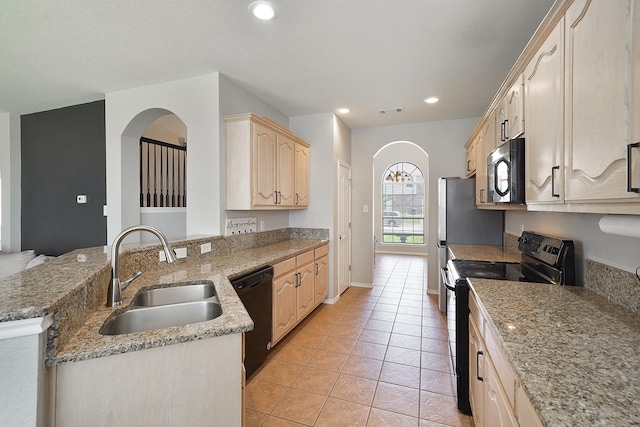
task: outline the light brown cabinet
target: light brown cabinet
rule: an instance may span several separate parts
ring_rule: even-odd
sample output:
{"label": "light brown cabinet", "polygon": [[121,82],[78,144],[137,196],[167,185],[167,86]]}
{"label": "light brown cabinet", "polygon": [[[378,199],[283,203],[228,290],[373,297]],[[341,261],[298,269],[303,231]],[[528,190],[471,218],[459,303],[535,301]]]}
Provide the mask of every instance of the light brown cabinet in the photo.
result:
{"label": "light brown cabinet", "polygon": [[326,298],[328,290],[328,244],[317,249],[309,251],[274,265],[273,294],[272,341],[273,345],[280,340]]}
{"label": "light brown cabinet", "polygon": [[564,116],[564,36],[564,19],[562,19],[551,33],[526,67],[524,72],[527,131],[525,144],[526,178],[526,200],[527,204],[544,203],[562,203],[564,199],[563,179],[564,167],[564,130],[562,120],[557,119]]}
{"label": "light brown cabinet", "polygon": [[484,208],[495,206],[495,204],[488,202],[487,164],[487,158],[496,145],[495,122],[495,111],[486,120],[480,129],[478,135],[476,153],[477,157],[476,162],[476,206]]}
{"label": "light brown cabinet", "polygon": [[524,133],[524,86],[523,75],[520,75],[518,79],[512,84],[508,92],[502,99],[497,108],[495,113],[496,127],[495,148],[508,140],[516,137]]}
{"label": "light brown cabinet", "polygon": [[229,210],[259,210],[300,209],[309,207],[309,144],[295,136],[288,130],[267,119],[249,113],[224,117],[225,125],[225,145],[226,159],[225,188],[225,207]]}
{"label": "light brown cabinet", "polygon": [[639,115],[637,96],[640,90],[640,61],[637,56],[640,51],[640,13],[633,0],[603,1],[575,0],[566,13],[566,92],[567,112],[566,116],[565,201],[571,203],[614,201],[619,202],[640,202],[640,194],[627,191],[627,145],[640,140]]}
{"label": "light brown cabinet", "polygon": [[477,157],[478,157],[476,152],[478,145],[479,135],[474,138],[469,140],[465,146],[466,152],[466,168],[465,175],[467,178],[472,176],[476,173],[477,163]]}
{"label": "light brown cabinet", "polygon": [[314,250],[315,264],[315,272],[314,295],[314,305],[317,306],[328,296],[328,281],[329,277],[328,264],[328,244]]}

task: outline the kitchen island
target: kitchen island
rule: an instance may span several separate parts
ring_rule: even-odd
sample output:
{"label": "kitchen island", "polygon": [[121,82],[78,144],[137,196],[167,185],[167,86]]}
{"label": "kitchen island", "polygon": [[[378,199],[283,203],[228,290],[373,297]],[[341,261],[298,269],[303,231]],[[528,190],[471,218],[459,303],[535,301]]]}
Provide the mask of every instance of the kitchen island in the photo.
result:
{"label": "kitchen island", "polygon": [[[469,279],[473,295],[483,316],[487,319],[486,326],[497,339],[497,343],[507,359],[515,375],[516,388],[520,388],[531,403],[541,423],[546,426],[579,426],[596,425],[609,426],[640,425],[640,414],[635,401],[640,392],[640,357],[636,356],[640,344],[640,317],[603,297],[582,287],[577,287],[482,279]],[[469,248],[462,245],[451,245],[450,251],[460,259],[509,260],[486,258],[487,253],[501,253],[500,247],[482,247]]]}
{"label": "kitchen island", "polygon": [[[7,325],[36,318],[49,318],[50,328],[41,335],[46,335],[46,357],[41,358],[47,367],[48,391],[48,423],[55,426],[55,419],[66,425],[80,425],[87,420],[76,416],[85,403],[77,399],[95,402],[105,417],[102,422],[135,422],[130,418],[121,418],[129,399],[146,399],[135,391],[149,392],[148,402],[156,412],[150,420],[161,423],[168,420],[160,415],[165,412],[171,416],[186,412],[180,405],[197,405],[192,396],[181,397],[182,401],[175,402],[180,386],[205,391],[200,398],[212,403],[193,412],[201,420],[204,413],[224,412],[235,414],[232,418],[212,418],[199,425],[220,425],[241,418],[242,362],[242,333],[252,329],[254,324],[228,280],[260,267],[273,264],[327,244],[324,236],[297,230],[276,231],[237,238],[206,237],[171,243],[174,248],[187,246],[189,256],[171,265],[158,262],[158,245],[126,250],[122,256],[122,277],[128,277],[137,270],[144,273],[123,292],[123,307],[127,306],[138,292],[144,289],[175,285],[204,280],[213,281],[222,309],[222,315],[209,321],[182,326],[118,335],[102,335],[98,332],[105,320],[116,311],[123,310],[105,307],[107,289],[111,274],[110,263],[105,248],[92,248],[76,250],[46,264],[0,280],[0,290],[4,296],[0,304],[0,323]],[[159,395],[168,402],[151,400],[153,389],[175,389],[173,394]],[[200,244],[213,244],[212,252],[200,255]],[[85,384],[95,383],[95,388],[79,389],[77,379],[83,379]],[[201,379],[198,386],[187,381],[196,380]]]}

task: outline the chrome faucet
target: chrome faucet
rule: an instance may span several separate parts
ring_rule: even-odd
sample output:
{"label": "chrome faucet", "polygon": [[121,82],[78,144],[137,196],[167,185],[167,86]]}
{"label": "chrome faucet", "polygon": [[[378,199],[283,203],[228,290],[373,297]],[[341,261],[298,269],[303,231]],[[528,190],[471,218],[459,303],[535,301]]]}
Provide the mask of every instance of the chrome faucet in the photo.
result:
{"label": "chrome faucet", "polygon": [[145,225],[137,225],[126,229],[119,233],[114,240],[111,250],[112,280],[109,285],[107,299],[107,307],[116,307],[122,303],[122,298],[121,294],[132,281],[139,277],[142,273],[138,272],[125,281],[121,282],[119,278],[119,247],[124,238],[131,233],[138,231],[146,231],[155,235],[160,241],[163,247],[167,263],[172,263],[176,261],[176,257],[174,252],[170,247],[164,234],[157,228]]}

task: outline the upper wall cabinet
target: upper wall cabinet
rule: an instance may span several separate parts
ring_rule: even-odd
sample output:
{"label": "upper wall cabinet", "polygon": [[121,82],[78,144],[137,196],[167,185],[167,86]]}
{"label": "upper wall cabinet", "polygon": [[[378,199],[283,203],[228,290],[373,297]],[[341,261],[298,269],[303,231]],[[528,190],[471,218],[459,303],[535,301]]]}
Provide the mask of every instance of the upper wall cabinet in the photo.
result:
{"label": "upper wall cabinet", "polygon": [[309,176],[309,144],[293,135],[290,131],[272,122],[249,113],[224,117],[225,124],[226,178],[226,210],[270,210],[307,208],[309,204],[308,188]]}
{"label": "upper wall cabinet", "polygon": [[[496,144],[524,133],[526,152],[526,209],[575,212],[640,214],[640,10],[637,0],[557,0],[508,75],[472,136],[484,135],[484,152],[478,155],[486,156],[492,149],[486,132],[493,122]],[[485,185],[477,170],[476,174],[477,188],[480,193]],[[477,205],[482,208],[481,197],[477,196]]]}
{"label": "upper wall cabinet", "polygon": [[514,138],[524,133],[524,90],[523,75],[520,75],[516,81],[510,88],[496,109],[496,147],[510,139]]}
{"label": "upper wall cabinet", "polygon": [[477,136],[469,140],[465,146],[466,152],[466,171],[465,175],[467,178],[472,176],[476,173],[477,155],[476,151],[478,144],[479,136]]}
{"label": "upper wall cabinet", "polygon": [[627,191],[628,166],[627,157],[628,145],[640,141],[638,97],[640,93],[640,9],[634,0],[599,1],[575,0],[566,13],[566,99],[567,103],[566,126],[566,166],[565,201],[569,203],[600,202],[640,202],[640,194]]}
{"label": "upper wall cabinet", "polygon": [[563,157],[564,143],[564,131],[563,122],[560,118],[564,117],[564,50],[563,46],[564,20],[563,18],[536,53],[524,71],[525,105],[527,127],[525,148],[526,172],[526,203],[558,203],[564,201],[563,179],[564,165]]}

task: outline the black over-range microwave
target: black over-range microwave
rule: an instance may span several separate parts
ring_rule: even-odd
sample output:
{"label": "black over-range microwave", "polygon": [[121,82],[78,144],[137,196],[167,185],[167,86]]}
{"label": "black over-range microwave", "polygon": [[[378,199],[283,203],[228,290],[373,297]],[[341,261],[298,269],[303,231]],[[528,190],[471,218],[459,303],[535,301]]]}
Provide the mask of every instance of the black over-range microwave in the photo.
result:
{"label": "black over-range microwave", "polygon": [[520,204],[525,203],[525,164],[524,160],[525,154],[524,138],[515,138],[506,142],[491,152],[487,159],[487,176],[488,202],[497,203],[505,203]]}

